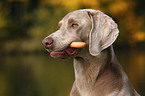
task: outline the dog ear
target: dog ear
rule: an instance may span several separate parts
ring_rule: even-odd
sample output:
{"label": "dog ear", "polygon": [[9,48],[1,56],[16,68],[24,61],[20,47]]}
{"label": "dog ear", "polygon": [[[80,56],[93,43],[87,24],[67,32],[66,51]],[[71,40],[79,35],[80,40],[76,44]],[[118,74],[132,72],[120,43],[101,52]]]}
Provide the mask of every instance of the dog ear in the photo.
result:
{"label": "dog ear", "polygon": [[96,55],[100,54],[100,52],[113,44],[113,43],[116,39],[119,33],[119,31],[117,27],[118,27],[116,23],[112,20],[112,18],[106,15],[102,12],[98,10],[97,11],[95,10],[87,10],[90,18],[91,18],[92,23],[92,27],[90,32],[89,41],[89,51],[92,56],[98,56]]}

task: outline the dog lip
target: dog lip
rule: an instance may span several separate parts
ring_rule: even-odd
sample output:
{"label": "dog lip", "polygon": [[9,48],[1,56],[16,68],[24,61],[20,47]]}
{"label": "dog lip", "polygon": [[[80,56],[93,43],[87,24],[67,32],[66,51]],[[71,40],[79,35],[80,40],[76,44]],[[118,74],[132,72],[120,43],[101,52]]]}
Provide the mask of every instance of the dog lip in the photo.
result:
{"label": "dog lip", "polygon": [[49,54],[53,57],[64,57],[73,56],[77,51],[77,49],[75,48],[67,47],[66,49],[59,51],[47,51],[51,53]]}
{"label": "dog lip", "polygon": [[63,51],[57,52],[54,51],[50,52],[50,55],[53,57],[65,57],[67,54],[66,55],[65,51]]}

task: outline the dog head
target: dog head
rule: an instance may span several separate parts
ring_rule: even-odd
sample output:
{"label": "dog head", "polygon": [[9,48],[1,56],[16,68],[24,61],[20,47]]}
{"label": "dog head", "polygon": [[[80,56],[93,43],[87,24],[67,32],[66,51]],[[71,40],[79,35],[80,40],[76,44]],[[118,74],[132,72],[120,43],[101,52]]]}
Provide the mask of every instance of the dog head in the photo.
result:
{"label": "dog head", "polygon": [[[112,19],[112,18],[106,15],[100,11],[99,10],[88,9],[84,9],[80,10],[74,11],[68,14],[59,22],[58,27],[59,25],[59,30],[51,34],[45,38],[44,39],[42,42],[47,51],[51,53],[49,54],[53,57],[59,57],[64,58],[69,57],[76,56],[83,50],[88,48],[89,49],[89,53],[93,56],[96,56],[101,53],[100,52],[113,44],[113,43],[116,39],[119,33],[119,31],[117,27],[117,25]],[[86,48],[79,49],[73,48],[72,48],[69,46],[72,41],[82,41],[86,43],[87,44]]]}

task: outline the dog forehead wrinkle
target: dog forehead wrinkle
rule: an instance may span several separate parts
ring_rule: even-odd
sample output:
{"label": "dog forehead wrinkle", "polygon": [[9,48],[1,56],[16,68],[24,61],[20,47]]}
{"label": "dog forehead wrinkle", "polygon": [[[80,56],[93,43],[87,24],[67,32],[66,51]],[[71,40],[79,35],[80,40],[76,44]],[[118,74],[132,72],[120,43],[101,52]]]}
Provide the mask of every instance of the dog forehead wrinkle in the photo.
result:
{"label": "dog forehead wrinkle", "polygon": [[68,23],[73,23],[71,22],[79,23],[79,20],[77,18],[73,18],[71,17],[68,19]]}

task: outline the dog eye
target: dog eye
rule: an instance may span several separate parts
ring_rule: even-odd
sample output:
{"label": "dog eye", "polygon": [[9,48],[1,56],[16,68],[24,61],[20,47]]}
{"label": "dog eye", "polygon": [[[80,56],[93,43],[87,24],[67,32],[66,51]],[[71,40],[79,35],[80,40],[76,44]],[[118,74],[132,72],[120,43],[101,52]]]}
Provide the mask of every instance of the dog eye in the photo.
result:
{"label": "dog eye", "polygon": [[77,23],[73,23],[72,22],[71,27],[76,28],[79,26]]}

